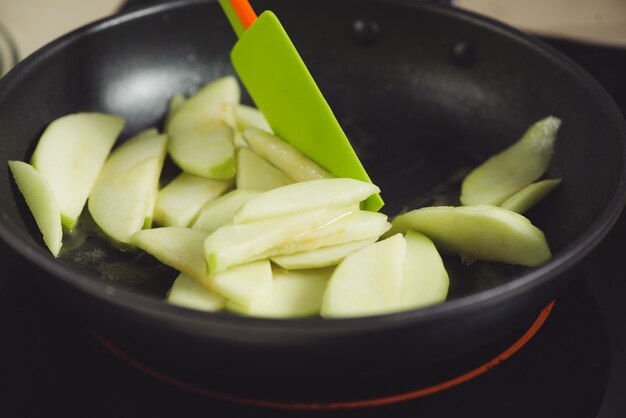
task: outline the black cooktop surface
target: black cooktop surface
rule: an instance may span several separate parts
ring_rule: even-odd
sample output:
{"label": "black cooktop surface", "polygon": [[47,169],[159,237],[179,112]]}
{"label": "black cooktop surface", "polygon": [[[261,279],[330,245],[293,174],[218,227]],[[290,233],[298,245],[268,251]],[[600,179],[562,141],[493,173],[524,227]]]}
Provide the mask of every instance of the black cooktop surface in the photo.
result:
{"label": "black cooktop surface", "polygon": [[[114,417],[217,416],[250,417],[255,416],[288,417],[325,416],[392,417],[594,417],[626,417],[626,340],[626,274],[621,263],[621,251],[626,248],[626,217],[622,217],[616,228],[594,253],[584,262],[578,279],[558,297],[549,315],[544,310],[543,324],[529,341],[507,359],[472,379],[433,394],[378,406],[353,409],[346,403],[339,409],[324,411],[274,409],[240,404],[213,398],[201,387],[182,387],[139,369],[115,354],[90,333],[78,317],[67,312],[32,284],[18,259],[0,243],[0,368],[0,416],[12,417],[69,416]],[[611,93],[626,115],[626,50],[581,44],[562,40],[546,40],[576,60],[594,75]],[[420,379],[408,373],[393,383],[399,394],[413,393],[421,388]],[[462,374],[485,364],[485,352],[469,355],[454,367]],[[500,344],[505,348],[516,342],[527,327],[522,325],[518,335],[509,335]],[[362,398],[376,397],[376,393],[367,393]]]}

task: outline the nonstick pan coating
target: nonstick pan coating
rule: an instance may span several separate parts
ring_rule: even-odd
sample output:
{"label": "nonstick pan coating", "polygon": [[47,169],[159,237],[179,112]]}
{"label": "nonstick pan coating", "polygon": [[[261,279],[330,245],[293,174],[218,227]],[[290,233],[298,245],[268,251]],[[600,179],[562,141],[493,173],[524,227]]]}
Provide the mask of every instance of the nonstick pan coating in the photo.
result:
{"label": "nonstick pan coating", "polygon": [[[118,113],[128,120],[122,139],[149,126],[160,126],[169,98],[176,93],[190,94],[207,81],[233,72],[227,54],[236,40],[216,1],[188,1],[143,9],[99,22],[65,36],[30,56],[0,82],[0,219],[0,236],[26,260],[38,282],[91,326],[151,362],[200,374],[239,376],[262,375],[264,379],[291,379],[368,370],[374,373],[410,363],[433,363],[485,344],[532,317],[570,280],[578,264],[601,240],[619,216],[624,203],[624,120],[606,92],[577,65],[534,39],[495,22],[459,10],[418,4],[411,1],[288,1],[254,1],[255,10],[273,9],[283,22],[386,201],[383,211],[393,216],[406,208],[432,204],[435,198],[454,199],[455,181],[463,171],[515,141],[530,124],[550,114],[563,120],[548,177],[562,177],[563,184],[527,216],[545,232],[555,256],[547,265],[530,270],[484,262],[466,268],[456,258],[447,259],[452,281],[450,300],[442,305],[392,315],[342,320],[313,319],[281,321],[196,312],[162,303],[161,298],[176,274],[145,254],[118,251],[96,234],[79,234],[66,242],[66,253],[56,262],[47,252],[5,165],[8,159],[27,160],[46,125],[58,116],[82,110]],[[83,231],[90,231],[88,215],[83,217]]]}

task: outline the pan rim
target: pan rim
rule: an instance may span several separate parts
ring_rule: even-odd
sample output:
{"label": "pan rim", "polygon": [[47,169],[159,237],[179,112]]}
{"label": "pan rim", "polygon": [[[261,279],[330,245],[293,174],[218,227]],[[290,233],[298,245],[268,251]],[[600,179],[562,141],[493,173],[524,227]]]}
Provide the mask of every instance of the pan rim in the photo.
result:
{"label": "pan rim", "polygon": [[[614,101],[599,83],[580,66],[564,54],[535,37],[493,19],[465,10],[430,4],[420,4],[410,0],[391,0],[391,3],[408,7],[434,11],[455,19],[461,19],[521,42],[564,68],[573,75],[598,99],[598,103],[614,123],[614,129],[619,139],[623,164],[615,194],[599,216],[591,223],[586,231],[544,265],[512,278],[509,282],[435,305],[418,309],[389,314],[351,318],[326,319],[316,318],[290,319],[291,320],[235,316],[228,313],[207,313],[171,305],[153,297],[141,294],[131,289],[114,287],[110,284],[99,281],[59,264],[41,248],[32,245],[20,236],[17,230],[4,219],[0,220],[0,237],[23,258],[65,285],[69,285],[92,297],[119,308],[139,314],[147,315],[153,319],[174,323],[197,324],[210,330],[211,324],[260,331],[267,329],[296,334],[365,332],[380,328],[398,327],[409,322],[413,324],[423,321],[441,321],[476,310],[504,304],[564,274],[585,258],[603,239],[617,221],[626,203],[626,124]],[[94,33],[99,33],[122,24],[175,9],[209,3],[217,3],[216,0],[182,0],[151,6],[104,18],[74,30],[44,46],[23,60],[0,80],[0,102],[6,94],[5,89],[13,80],[19,80],[21,73],[35,67],[38,62],[69,44]],[[379,0],[366,0],[377,4]]]}

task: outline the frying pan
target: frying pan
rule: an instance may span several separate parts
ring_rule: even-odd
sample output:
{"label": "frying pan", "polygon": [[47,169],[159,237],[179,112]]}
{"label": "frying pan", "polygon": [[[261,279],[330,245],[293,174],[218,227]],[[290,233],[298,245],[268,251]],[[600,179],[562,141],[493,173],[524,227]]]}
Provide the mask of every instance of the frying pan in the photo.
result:
{"label": "frying pan", "polygon": [[236,39],[216,1],[189,1],[144,8],[97,22],[62,37],[23,60],[0,83],[0,236],[24,261],[34,279],[64,306],[85,320],[90,329],[149,364],[187,376],[209,376],[217,384],[232,385],[262,381],[294,385],[300,382],[327,381],[366,373],[371,378],[385,377],[404,367],[439,364],[494,341],[534,317],[574,277],[586,255],[603,239],[618,217],[625,203],[625,125],[619,110],[597,82],[566,57],[533,38],[497,22],[462,10],[401,0],[350,0],[254,1],[255,10],[273,9],[280,17],[375,183],[381,187],[389,216],[446,197],[453,200],[460,173],[515,141],[531,123],[550,114],[563,120],[548,177],[562,177],[562,185],[527,215],[545,233],[555,256],[546,264],[532,270],[481,262],[466,267],[455,257],[445,259],[452,279],[449,301],[439,305],[390,315],[338,320],[307,319],[279,320],[240,317],[225,313],[203,313],[165,304],[161,300],[176,273],[141,252],[119,252],[97,233],[85,211],[79,233],[67,240],[65,253],[57,261],[48,253],[6,166],[9,159],[27,160],[47,123],[62,115],[85,110],[117,113],[128,120],[122,139],[149,126],[161,126],[168,99],[176,93],[190,94],[205,82],[232,72],[228,53]]}

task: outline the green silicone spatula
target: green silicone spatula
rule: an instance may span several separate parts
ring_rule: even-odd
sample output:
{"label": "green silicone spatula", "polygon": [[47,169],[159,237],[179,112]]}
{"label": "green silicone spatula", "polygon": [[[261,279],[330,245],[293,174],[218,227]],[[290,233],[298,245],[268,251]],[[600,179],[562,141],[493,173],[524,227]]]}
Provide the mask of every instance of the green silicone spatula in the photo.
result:
{"label": "green silicone spatula", "polygon": [[[369,177],[332,111],[289,37],[275,14],[270,11],[263,12],[258,18],[247,0],[219,0],[239,39],[231,51],[231,61],[239,77],[257,106],[265,116],[274,132],[337,177],[346,177],[371,182]],[[377,194],[365,200],[364,209],[376,211],[384,205],[381,195]]]}

